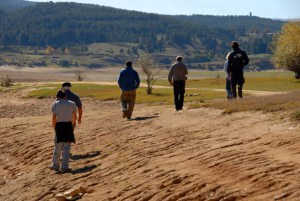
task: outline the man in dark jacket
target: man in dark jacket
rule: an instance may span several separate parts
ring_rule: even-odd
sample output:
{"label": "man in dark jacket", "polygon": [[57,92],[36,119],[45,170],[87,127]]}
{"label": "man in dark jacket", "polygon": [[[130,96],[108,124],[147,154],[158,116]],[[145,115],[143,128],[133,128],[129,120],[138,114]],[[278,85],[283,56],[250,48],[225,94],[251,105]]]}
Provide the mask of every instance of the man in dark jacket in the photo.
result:
{"label": "man in dark jacket", "polygon": [[[83,109],[82,108],[82,103],[80,97],[76,94],[71,91],[71,83],[69,82],[64,82],[62,85],[62,89],[66,94],[68,100],[73,101],[76,105],[78,109],[78,121],[77,119],[78,124],[81,124],[82,118]],[[76,124],[76,120],[74,123],[73,121],[73,128],[75,128]]]}
{"label": "man in dark jacket", "polygon": [[118,84],[122,91],[121,94],[121,99],[123,115],[123,118],[131,119],[132,114],[135,103],[136,95],[136,89],[139,87],[140,83],[140,79],[138,74],[132,67],[132,62],[128,61],[127,60],[125,69],[123,69],[120,73],[118,80]]}
{"label": "man in dark jacket", "polygon": [[243,68],[249,63],[249,59],[245,51],[244,51],[239,48],[239,44],[235,41],[231,41],[231,47],[233,50],[230,54],[228,60],[228,66],[227,71],[230,76],[231,80],[232,96],[233,98],[237,98],[236,85],[238,85],[238,95],[241,99],[243,96],[242,89],[245,81],[243,73]]}
{"label": "man in dark jacket", "polygon": [[181,56],[177,56],[179,57],[176,57],[177,63],[173,64],[170,68],[168,76],[168,80],[170,83],[170,85],[173,85],[174,99],[175,107],[176,111],[182,110],[183,108],[184,99],[185,89],[185,82],[187,78],[186,76],[188,73],[188,71],[186,65],[181,61],[183,60]]}

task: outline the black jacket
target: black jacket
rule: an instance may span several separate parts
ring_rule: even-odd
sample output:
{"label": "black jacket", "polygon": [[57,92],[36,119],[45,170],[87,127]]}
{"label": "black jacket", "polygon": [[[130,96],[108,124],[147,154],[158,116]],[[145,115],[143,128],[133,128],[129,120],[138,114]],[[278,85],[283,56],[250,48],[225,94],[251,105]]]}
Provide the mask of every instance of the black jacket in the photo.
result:
{"label": "black jacket", "polygon": [[[245,66],[249,63],[249,59],[245,51],[244,51],[239,48],[235,48],[230,54],[228,60],[228,65],[227,72],[229,73],[234,72],[243,71],[244,66]],[[240,62],[237,62],[238,61]]]}

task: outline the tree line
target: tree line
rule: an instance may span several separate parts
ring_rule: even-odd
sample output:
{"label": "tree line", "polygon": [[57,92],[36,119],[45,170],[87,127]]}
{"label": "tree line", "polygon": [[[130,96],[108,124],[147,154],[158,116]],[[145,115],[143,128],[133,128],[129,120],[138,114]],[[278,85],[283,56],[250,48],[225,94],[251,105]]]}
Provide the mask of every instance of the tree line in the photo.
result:
{"label": "tree line", "polygon": [[194,49],[201,50],[205,50],[205,55],[200,54],[194,58],[189,58],[199,61],[212,59],[211,55],[224,55],[224,52],[228,51],[228,42],[232,40],[237,40],[250,54],[269,53],[270,51],[269,47],[272,40],[272,33],[280,31],[283,22],[274,20],[248,16],[204,16],[200,15],[188,16],[176,16],[152,14],[89,4],[71,3],[57,3],[50,2],[46,3],[39,3],[13,11],[8,12],[0,9],[0,46],[16,45],[44,47],[50,45],[57,48],[82,44],[98,43],[105,42],[109,43],[118,42],[134,43],[138,44],[138,48],[142,49],[150,53],[157,51],[164,51],[167,46],[174,46],[184,48],[191,45]]}

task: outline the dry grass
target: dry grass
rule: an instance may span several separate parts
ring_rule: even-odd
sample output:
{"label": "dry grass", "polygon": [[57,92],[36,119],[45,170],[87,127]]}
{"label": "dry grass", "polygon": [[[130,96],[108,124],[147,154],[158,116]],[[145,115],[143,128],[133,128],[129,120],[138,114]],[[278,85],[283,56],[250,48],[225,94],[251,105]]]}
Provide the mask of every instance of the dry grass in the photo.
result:
{"label": "dry grass", "polygon": [[[292,76],[281,76],[277,75],[277,74],[273,76],[270,71],[270,76],[252,77],[245,77],[246,81],[244,85],[244,89],[246,90],[265,91],[277,91],[275,92],[286,91],[295,90],[299,89],[300,81],[296,79]],[[188,88],[203,88],[220,89],[224,89],[225,92],[225,79],[224,74],[220,74],[221,78],[217,79],[217,77],[211,78],[196,79],[192,79],[187,81],[186,86]],[[160,80],[155,84],[163,86],[169,86],[169,85],[168,81],[164,80]]]}
{"label": "dry grass", "polygon": [[278,95],[262,96],[251,96],[240,99],[226,101],[218,99],[208,102],[202,103],[198,103],[190,105],[190,108],[208,107],[212,108],[223,109],[223,114],[229,114],[234,112],[251,111],[273,112],[282,111],[286,111],[292,113],[293,118],[300,119],[300,90],[295,90],[297,91],[292,91],[284,93]]}

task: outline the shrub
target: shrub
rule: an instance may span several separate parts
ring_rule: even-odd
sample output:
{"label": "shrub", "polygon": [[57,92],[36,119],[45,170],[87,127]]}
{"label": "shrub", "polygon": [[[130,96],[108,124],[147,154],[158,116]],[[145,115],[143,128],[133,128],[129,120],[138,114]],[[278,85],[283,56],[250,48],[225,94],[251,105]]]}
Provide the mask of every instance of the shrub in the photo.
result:
{"label": "shrub", "polygon": [[7,75],[5,78],[2,78],[1,85],[3,87],[8,87],[12,86],[13,82],[13,79]]}
{"label": "shrub", "polygon": [[82,81],[85,77],[84,73],[82,72],[84,71],[76,70],[75,69],[75,73],[74,71],[76,78],[77,81]]}

